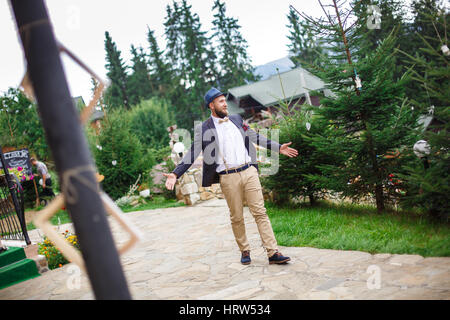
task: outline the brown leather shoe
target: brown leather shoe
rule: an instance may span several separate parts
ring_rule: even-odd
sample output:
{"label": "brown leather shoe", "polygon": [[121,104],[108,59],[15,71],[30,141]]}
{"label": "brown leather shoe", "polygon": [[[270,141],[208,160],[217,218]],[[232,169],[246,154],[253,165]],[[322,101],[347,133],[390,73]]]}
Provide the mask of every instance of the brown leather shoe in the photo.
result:
{"label": "brown leather shoe", "polygon": [[270,257],[269,258],[269,264],[284,264],[291,260],[290,257],[286,257],[281,254],[280,252],[277,252]]}

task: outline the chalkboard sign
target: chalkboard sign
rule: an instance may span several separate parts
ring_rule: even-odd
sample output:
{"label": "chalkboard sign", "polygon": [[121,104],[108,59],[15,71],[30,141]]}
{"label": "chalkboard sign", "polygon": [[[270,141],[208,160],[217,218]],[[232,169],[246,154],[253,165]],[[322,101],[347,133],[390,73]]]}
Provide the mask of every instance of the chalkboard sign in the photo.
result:
{"label": "chalkboard sign", "polygon": [[[29,151],[25,148],[26,149],[17,150],[4,153],[5,162],[8,167],[13,168],[22,167],[24,171],[27,175],[31,175],[32,173],[32,167],[29,155]],[[0,168],[2,168],[2,164],[0,161]]]}

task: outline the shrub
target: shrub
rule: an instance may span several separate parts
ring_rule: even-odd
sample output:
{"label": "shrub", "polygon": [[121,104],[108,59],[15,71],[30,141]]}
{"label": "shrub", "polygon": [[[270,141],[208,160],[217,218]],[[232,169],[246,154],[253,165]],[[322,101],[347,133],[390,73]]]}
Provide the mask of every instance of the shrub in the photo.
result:
{"label": "shrub", "polygon": [[107,120],[103,122],[103,126],[98,136],[93,136],[91,133],[89,138],[91,147],[99,173],[105,177],[102,183],[104,191],[110,195],[114,200],[124,195],[129,191],[129,187],[134,184],[139,175],[143,173],[148,167],[148,158],[144,156],[143,147],[138,138],[133,135],[130,130],[130,124],[124,112],[116,111],[109,113]]}
{"label": "shrub", "polygon": [[312,137],[316,135],[326,135],[328,128],[319,118],[313,116],[312,113],[306,110],[307,106],[303,105],[305,111],[297,110],[291,110],[279,123],[274,125],[271,129],[280,129],[279,136],[280,143],[292,142],[291,147],[297,149],[299,153],[297,157],[291,158],[281,155],[279,159],[279,171],[275,174],[264,177],[260,180],[265,188],[273,191],[274,195],[274,201],[279,203],[288,201],[294,197],[300,196],[309,197],[310,203],[314,205],[316,198],[321,196],[322,185],[316,183],[313,177],[309,176],[315,174],[320,175],[321,170],[320,166],[325,164],[330,163],[334,160],[316,148],[312,141]]}
{"label": "shrub", "polygon": [[169,137],[167,128],[175,123],[172,113],[169,112],[167,103],[163,100],[153,98],[151,99],[142,101],[131,109],[127,114],[131,125],[130,130],[139,140],[146,149],[148,148],[159,149],[168,146],[169,142]]}

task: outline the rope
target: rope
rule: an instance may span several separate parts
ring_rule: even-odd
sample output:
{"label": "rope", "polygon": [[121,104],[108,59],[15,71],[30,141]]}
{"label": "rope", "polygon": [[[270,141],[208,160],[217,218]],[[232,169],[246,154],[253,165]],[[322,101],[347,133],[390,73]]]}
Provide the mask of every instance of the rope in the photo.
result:
{"label": "rope", "polygon": [[100,192],[99,187],[97,183],[93,183],[87,178],[82,176],[81,173],[86,172],[91,172],[95,174],[95,168],[91,165],[87,165],[85,166],[81,166],[66,170],[62,175],[62,189],[65,196],[67,203],[73,204],[77,202],[78,198],[78,194],[75,186],[72,180],[76,180],[90,189],[95,192]]}

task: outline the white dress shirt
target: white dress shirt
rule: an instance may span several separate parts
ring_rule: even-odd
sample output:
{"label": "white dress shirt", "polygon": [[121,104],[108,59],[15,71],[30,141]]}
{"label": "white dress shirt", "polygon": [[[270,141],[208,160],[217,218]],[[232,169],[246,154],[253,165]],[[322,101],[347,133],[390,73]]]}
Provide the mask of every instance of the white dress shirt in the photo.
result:
{"label": "white dress shirt", "polygon": [[251,159],[245,147],[243,138],[239,130],[234,123],[230,120],[225,122],[219,123],[219,118],[211,115],[218,135],[218,142],[219,148],[221,153],[218,158],[218,165],[215,172],[220,172],[226,169],[226,167],[224,163],[221,154],[225,158],[225,161],[229,169],[241,166],[246,163],[250,163]]}

